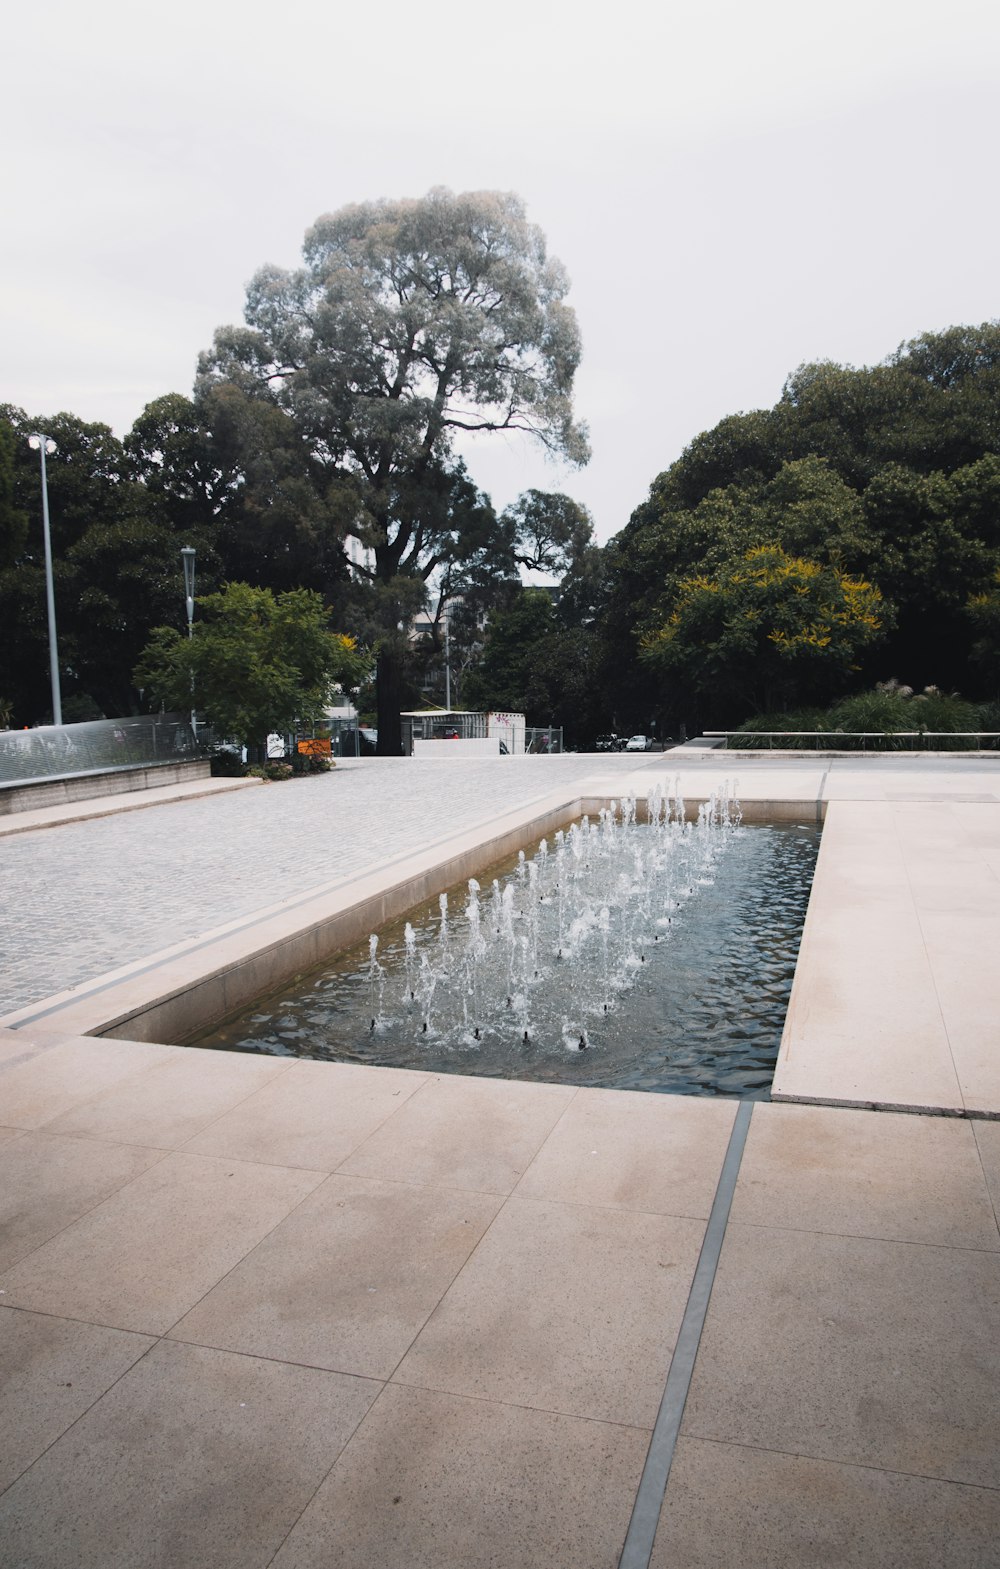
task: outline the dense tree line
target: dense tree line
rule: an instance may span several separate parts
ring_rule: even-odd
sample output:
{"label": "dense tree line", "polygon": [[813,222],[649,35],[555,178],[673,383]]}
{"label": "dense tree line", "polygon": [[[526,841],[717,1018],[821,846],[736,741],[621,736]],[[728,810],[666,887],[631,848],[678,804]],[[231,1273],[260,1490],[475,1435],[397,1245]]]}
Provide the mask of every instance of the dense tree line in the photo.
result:
{"label": "dense tree line", "polygon": [[[26,436],[41,428],[57,442],[48,470],[65,719],[125,714],[147,706],[155,686],[145,650],[155,627],[185,630],[179,548],[197,548],[199,596],[236,583],[277,596],[308,590],[330,628],[348,635],[379,664],[382,718],[427,696],[443,701],[446,636],[454,705],[523,709],[531,723],[563,725],[572,744],[587,745],[605,728],[675,733],[679,723],[724,727],[768,708],[812,705],[892,679],[995,699],[1000,668],[1000,324],[958,328],[914,339],[877,367],[857,370],[826,363],[799,368],[773,408],[730,416],[694,440],[605,549],[594,547],[589,515],[568,497],[532,490],[499,514],[471,479],[451,445],[458,428],[528,428],[554,449],[582,461],[586,436],[572,418],[571,387],[579,346],[562,275],[513,198],[454,198],[439,192],[417,203],[373,204],[322,220],[308,238],[302,273],[262,272],[249,288],[247,328],[220,330],[190,398],[171,393],[148,405],[125,438],[65,413],[38,420],[11,406],[0,409],[0,695],[11,724],[44,722],[49,698],[39,465]],[[524,588],[528,569],[549,574],[551,590]]]}
{"label": "dense tree line", "polygon": [[[625,726],[655,712],[669,728],[677,715],[719,727],[739,722],[764,703],[811,703],[841,691],[895,677],[919,688],[931,684],[987,698],[997,696],[996,607],[1000,547],[1000,324],[924,335],[903,346],[882,365],[860,370],[824,363],[799,368],[772,409],[730,416],[692,442],[679,460],[654,480],[648,498],[607,548],[600,624],[606,685],[615,687]],[[879,601],[870,637],[838,636],[836,621],[823,648],[799,635],[778,659],[779,622],[745,620],[757,614],[737,580],[751,552],[778,551],[878,591]],[[810,624],[802,583],[789,576],[780,614],[804,635]],[[770,686],[739,663],[755,663],[761,677],[765,652],[775,677]],[[764,640],[739,639],[740,615]],[[728,598],[728,612],[712,622],[706,608]]]}

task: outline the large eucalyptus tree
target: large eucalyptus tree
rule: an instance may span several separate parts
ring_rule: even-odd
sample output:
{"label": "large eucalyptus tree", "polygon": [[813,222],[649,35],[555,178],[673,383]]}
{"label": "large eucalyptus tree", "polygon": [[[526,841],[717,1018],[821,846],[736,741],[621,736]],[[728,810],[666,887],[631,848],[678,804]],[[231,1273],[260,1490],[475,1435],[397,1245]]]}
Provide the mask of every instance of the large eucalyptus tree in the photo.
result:
{"label": "large eucalyptus tree", "polygon": [[350,206],[318,220],[305,237],[303,267],[293,272],[267,265],[248,285],[244,327],[222,327],[199,365],[202,388],[226,381],[283,407],[329,474],[327,497],[343,533],[360,543],[357,569],[370,585],[377,649],[379,750],[398,753],[400,697],[407,625],[430,577],[458,551],[471,513],[455,452],[456,437],[471,432],[525,431],[552,453],[580,465],[588,458],[586,430],[573,415],[572,388],[581,348],[575,313],[565,302],[569,282],[561,264],[547,255],[545,238],[513,193],[482,192],[457,195],[440,188],[417,200],[386,200]]}

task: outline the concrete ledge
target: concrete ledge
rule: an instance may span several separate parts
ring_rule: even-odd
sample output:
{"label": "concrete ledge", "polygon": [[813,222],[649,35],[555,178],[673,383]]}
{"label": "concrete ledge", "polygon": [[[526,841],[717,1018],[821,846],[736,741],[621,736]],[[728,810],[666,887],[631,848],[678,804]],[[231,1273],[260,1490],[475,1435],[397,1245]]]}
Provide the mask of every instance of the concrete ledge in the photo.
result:
{"label": "concrete ledge", "polygon": [[996,1030],[996,968],[990,956],[1000,952],[1000,803],[918,799],[830,802],[772,1087],[772,1100],[994,1120],[1000,1115],[1000,1061]]}
{"label": "concrete ledge", "polygon": [[216,778],[207,775],[177,783],[154,784],[146,788],[132,789],[126,792],[35,808],[0,816],[0,840],[42,828],[53,828],[102,817],[112,816],[174,802],[189,801],[208,796],[261,786],[265,781],[253,776],[242,778]]}
{"label": "concrete ledge", "polygon": [[104,770],[47,780],[0,783],[0,816],[57,805],[185,782],[210,777],[210,761],[204,759]]}
{"label": "concrete ledge", "polygon": [[418,904],[587,812],[596,812],[608,798],[555,798],[512,812],[496,822],[494,832],[473,831],[441,840],[426,850],[380,867],[378,871],[332,886],[326,884],[207,934],[6,1016],[0,1026],[15,1029],[29,1024],[63,1032],[169,1043],[182,1042],[250,1004],[255,997],[315,965]]}

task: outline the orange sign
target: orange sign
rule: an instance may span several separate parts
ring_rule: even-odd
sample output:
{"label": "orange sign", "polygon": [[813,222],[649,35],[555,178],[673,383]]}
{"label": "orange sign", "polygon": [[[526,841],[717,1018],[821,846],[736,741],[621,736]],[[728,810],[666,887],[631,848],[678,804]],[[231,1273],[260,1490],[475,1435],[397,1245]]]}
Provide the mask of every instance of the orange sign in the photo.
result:
{"label": "orange sign", "polygon": [[298,754],[312,756],[329,756],[331,752],[331,739],[327,738],[314,738],[299,740],[297,744]]}

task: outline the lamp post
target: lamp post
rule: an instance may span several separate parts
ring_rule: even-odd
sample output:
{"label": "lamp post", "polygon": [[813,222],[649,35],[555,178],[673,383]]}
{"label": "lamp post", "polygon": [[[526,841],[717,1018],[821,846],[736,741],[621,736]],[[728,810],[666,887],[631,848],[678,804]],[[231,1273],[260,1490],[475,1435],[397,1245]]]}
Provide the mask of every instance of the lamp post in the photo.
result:
{"label": "lamp post", "polygon": [[195,564],[196,552],[193,547],[182,547],[181,552],[183,563],[186,605],[189,639],[193,634],[194,597],[195,577]]}
{"label": "lamp post", "polygon": [[29,447],[40,452],[43,527],[46,581],[49,651],[53,717],[55,726],[62,726],[61,694],[58,661],[51,545],[47,487],[46,456],[56,452],[56,443],[42,432],[35,432],[28,436]]}
{"label": "lamp post", "polygon": [[[183,564],[188,632],[189,639],[193,638],[194,597],[195,581],[195,564],[196,552],[193,547],[182,547],[181,552]],[[192,703],[191,724],[193,735],[197,739],[196,711]],[[192,669],[191,682],[192,697],[194,690],[194,674]]]}

